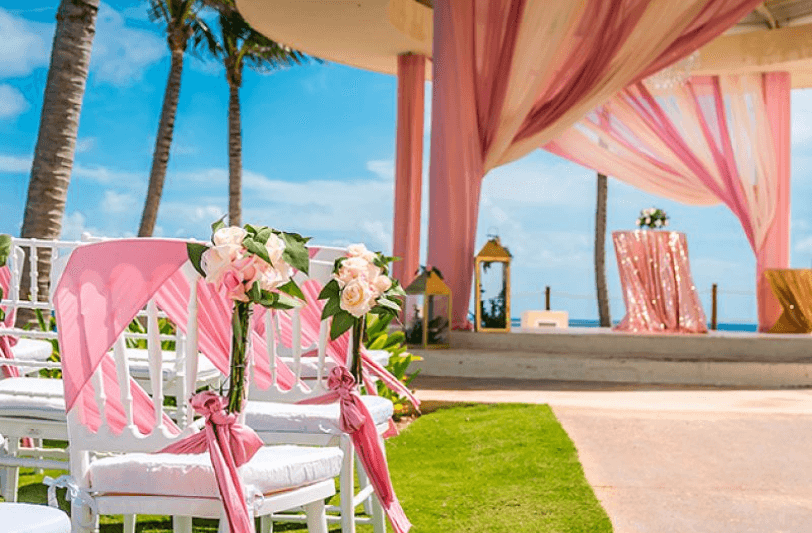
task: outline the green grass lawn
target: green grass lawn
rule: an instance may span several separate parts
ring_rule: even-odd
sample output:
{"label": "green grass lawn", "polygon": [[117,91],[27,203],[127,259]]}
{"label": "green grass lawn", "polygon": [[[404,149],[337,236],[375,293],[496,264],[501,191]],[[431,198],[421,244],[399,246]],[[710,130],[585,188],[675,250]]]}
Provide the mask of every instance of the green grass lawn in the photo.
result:
{"label": "green grass lawn", "polygon": [[[387,450],[394,487],[408,516],[414,525],[413,533],[451,533],[492,532],[496,533],[611,532],[611,524],[586,481],[573,444],[546,405],[468,405],[442,409],[420,417],[404,430],[401,435],[388,441]],[[20,501],[45,503],[45,487],[40,484],[41,477],[27,471],[21,478]],[[161,517],[139,517],[138,531],[144,533],[170,533],[171,520]],[[121,531],[119,517],[103,517],[101,532]],[[195,532],[212,532],[217,530],[213,521],[195,520]],[[274,524],[274,531],[304,531],[304,525]],[[371,533],[371,527],[358,527],[359,533]],[[330,532],[340,530],[336,524]]]}

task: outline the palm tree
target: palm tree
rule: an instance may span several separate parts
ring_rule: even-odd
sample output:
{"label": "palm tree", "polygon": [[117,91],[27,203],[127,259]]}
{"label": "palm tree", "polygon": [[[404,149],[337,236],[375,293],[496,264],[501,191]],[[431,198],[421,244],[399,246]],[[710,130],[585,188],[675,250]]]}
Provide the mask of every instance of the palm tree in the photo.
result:
{"label": "palm tree", "polygon": [[164,25],[171,56],[170,71],[167,81],[153,156],[147,193],[138,234],[143,237],[152,235],[155,225],[168,165],[181,84],[184,56],[190,42],[194,50],[201,42],[210,38],[210,33],[206,23],[197,16],[202,6],[201,0],[150,0],[149,15],[152,21]]}
{"label": "palm tree", "polygon": [[240,91],[244,66],[261,73],[266,73],[289,66],[303,63],[309,59],[306,55],[275,42],[256,31],[247,23],[235,8],[233,0],[207,0],[211,4],[217,6],[220,30],[219,41],[210,46],[210,53],[223,62],[229,90],[228,125],[229,183],[229,204],[228,219],[230,225],[240,225],[241,215],[242,158]]}
{"label": "palm tree", "polygon": [[600,325],[602,327],[611,327],[611,323],[605,267],[605,247],[607,216],[608,179],[605,174],[597,173],[597,187],[594,254],[596,287]]}
{"label": "palm tree", "polygon": [[[87,79],[99,5],[99,0],[61,0],[56,16],[57,20],[39,127],[21,232],[23,238],[57,239],[60,235],[74,158],[80,115]],[[39,294],[46,297],[50,265],[50,253],[41,253],[38,257],[38,278]],[[23,273],[21,292],[27,296],[30,287],[28,271]],[[20,316],[20,321],[31,317]]]}

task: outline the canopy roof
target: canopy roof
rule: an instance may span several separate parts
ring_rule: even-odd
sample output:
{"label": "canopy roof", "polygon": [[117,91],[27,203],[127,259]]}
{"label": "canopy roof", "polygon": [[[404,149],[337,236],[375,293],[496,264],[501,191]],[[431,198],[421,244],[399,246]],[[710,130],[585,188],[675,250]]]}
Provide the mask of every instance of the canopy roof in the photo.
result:
{"label": "canopy roof", "polygon": [[[270,38],[323,59],[380,73],[397,74],[397,55],[413,53],[431,57],[433,32],[431,0],[236,0],[237,7],[247,21]],[[786,70],[792,73],[793,88],[812,87],[812,0],[767,0],[727,33],[701,49],[699,58],[692,72],[698,74]],[[426,78],[431,80],[431,64],[427,63]]]}

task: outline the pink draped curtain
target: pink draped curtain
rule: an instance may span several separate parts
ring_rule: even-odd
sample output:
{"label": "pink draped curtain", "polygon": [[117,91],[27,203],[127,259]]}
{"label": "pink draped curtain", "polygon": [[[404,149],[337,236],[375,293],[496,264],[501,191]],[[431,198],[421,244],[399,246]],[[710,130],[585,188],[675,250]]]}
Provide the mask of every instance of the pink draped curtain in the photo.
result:
{"label": "pink draped curtain", "polygon": [[759,326],[762,331],[769,329],[780,314],[780,307],[762,273],[767,268],[788,268],[789,262],[790,116],[790,77],[788,72],[734,76],[693,77],[683,85],[655,94],[642,82],[628,88],[544,148],[552,152],[653,193],[689,204],[704,205],[722,202],[736,215],[756,256]]}
{"label": "pink draped curtain", "polygon": [[434,4],[433,87],[428,263],[442,271],[453,292],[454,327],[467,327],[481,180],[490,169],[516,159],[550,141],[623,88],[680,59],[732,26],[758,4],[759,0],[590,0],[551,2],[540,0],[439,0]]}
{"label": "pink draped curtain", "polygon": [[[6,299],[10,298],[11,278],[10,268],[6,265],[0,268],[0,288],[3,292],[1,298]],[[16,339],[8,335],[0,335],[0,358],[9,359],[13,359],[12,346],[16,343]],[[0,323],[3,327],[10,328],[14,326],[16,314],[16,308],[9,309],[2,305],[1,309],[6,313],[4,320]],[[1,372],[6,377],[17,377],[20,375],[19,370],[16,366],[3,366]]]}
{"label": "pink draped curtain", "polygon": [[394,206],[393,255],[403,259],[393,264],[393,275],[405,287],[413,280],[419,265],[423,146],[424,112],[425,57],[421,55],[406,54],[398,57],[397,126]]}

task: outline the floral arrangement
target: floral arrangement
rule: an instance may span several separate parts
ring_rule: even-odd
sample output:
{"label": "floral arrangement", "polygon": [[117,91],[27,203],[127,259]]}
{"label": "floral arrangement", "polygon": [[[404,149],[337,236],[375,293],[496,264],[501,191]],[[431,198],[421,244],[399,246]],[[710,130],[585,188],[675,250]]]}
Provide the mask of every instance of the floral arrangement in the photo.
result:
{"label": "floral arrangement", "polygon": [[322,315],[322,320],[332,317],[330,332],[331,339],[335,339],[351,328],[353,332],[353,364],[351,371],[357,382],[361,379],[360,353],[360,343],[364,333],[365,319],[367,313],[395,317],[401,312],[401,298],[405,293],[397,281],[389,278],[389,264],[395,259],[376,252],[371,252],[362,244],[355,244],[348,247],[347,256],[336,259],[331,280],[326,284],[319,295],[319,299],[327,300]]}
{"label": "floral arrangement", "polygon": [[294,268],[307,274],[309,265],[309,255],[305,245],[309,239],[294,233],[286,233],[272,228],[247,224],[243,227],[226,226],[221,219],[212,224],[212,246],[193,242],[186,245],[191,263],[207,282],[225,289],[226,295],[234,304],[232,323],[231,369],[229,379],[228,412],[237,412],[241,410],[245,397],[245,370],[251,307],[254,303],[270,309],[289,309],[300,306],[305,297],[301,290],[292,278]]}
{"label": "floral arrangement", "polygon": [[640,215],[637,219],[637,226],[641,228],[646,227],[654,229],[658,229],[668,225],[668,217],[664,211],[653,207],[651,208],[641,210]]}

